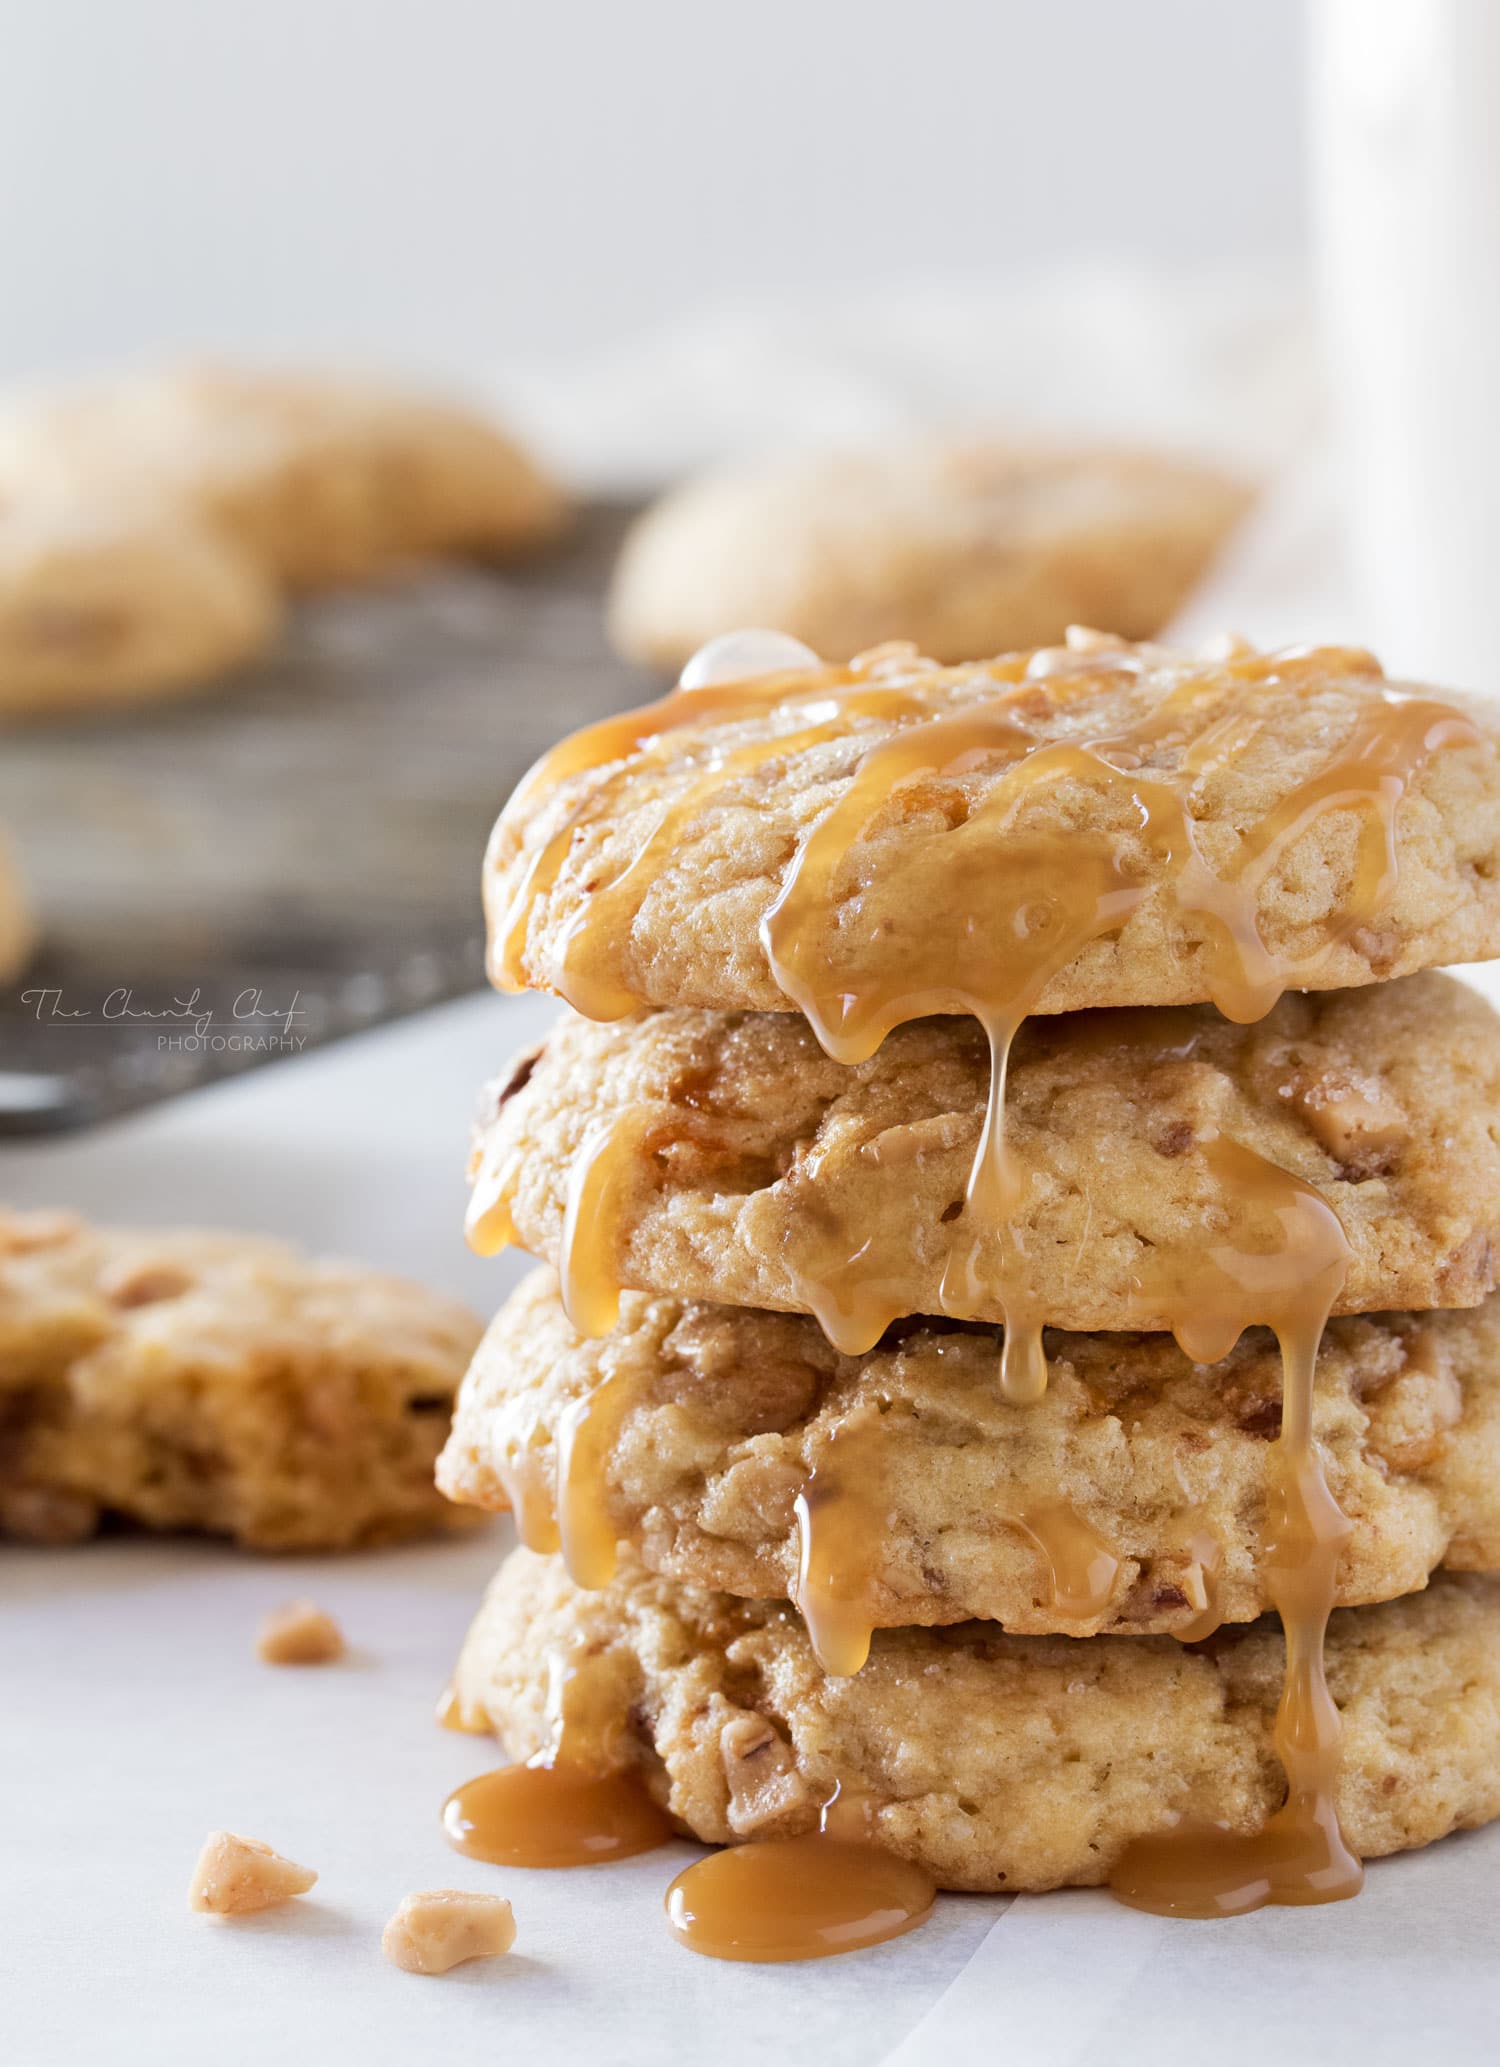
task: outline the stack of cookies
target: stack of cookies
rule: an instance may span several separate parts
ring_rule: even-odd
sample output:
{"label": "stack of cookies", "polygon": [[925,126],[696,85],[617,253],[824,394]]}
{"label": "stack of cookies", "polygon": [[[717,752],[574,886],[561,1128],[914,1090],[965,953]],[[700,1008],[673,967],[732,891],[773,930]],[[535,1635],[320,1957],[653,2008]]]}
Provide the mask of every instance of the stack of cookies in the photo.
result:
{"label": "stack of cookies", "polygon": [[1078,633],[1063,647],[942,669],[897,646],[835,668],[769,634],[714,643],[662,702],[569,739],[530,776],[501,818],[485,869],[495,978],[557,992],[576,1009],[498,1083],[480,1125],[470,1229],[478,1248],[517,1241],[545,1261],[492,1324],[465,1382],[439,1481],[453,1499],[515,1512],[524,1543],[498,1575],[458,1664],[457,1712],[525,1758],[566,1722],[572,1758],[637,1771],[679,1826],[714,1844],[801,1838],[856,1803],[860,1835],[950,1888],[1015,1891],[1107,1882],[1142,1907],[1201,1915],[1354,1893],[1360,1862],[1500,1815],[1500,1579],[1500,1432],[1500,1020],[1438,966],[1500,954],[1500,732],[1480,710],[1388,682],[1359,650],[1174,652]]}

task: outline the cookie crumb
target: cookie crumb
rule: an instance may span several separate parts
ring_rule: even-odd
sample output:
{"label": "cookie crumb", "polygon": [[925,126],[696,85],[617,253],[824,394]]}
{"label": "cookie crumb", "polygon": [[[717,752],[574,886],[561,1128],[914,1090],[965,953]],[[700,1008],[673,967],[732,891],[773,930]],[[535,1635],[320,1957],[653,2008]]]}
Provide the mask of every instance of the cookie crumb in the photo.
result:
{"label": "cookie crumb", "polygon": [[225,1831],[210,1832],[200,1853],[189,1889],[189,1908],[196,1912],[220,1915],[248,1914],[278,1905],[309,1890],[317,1882],[317,1873],[286,1859],[264,1843]]}
{"label": "cookie crumb", "polygon": [[438,1976],[467,1961],[504,1955],[514,1943],[516,1932],[511,1902],[491,1894],[449,1889],[414,1892],[406,1896],[384,1929],[381,1948],[388,1959],[406,1972]]}
{"label": "cookie crumb", "polygon": [[333,1662],[345,1655],[345,1642],[339,1626],[333,1618],[311,1601],[297,1600],[276,1609],[262,1623],[257,1642],[257,1654],[263,1662],[276,1665],[313,1665]]}

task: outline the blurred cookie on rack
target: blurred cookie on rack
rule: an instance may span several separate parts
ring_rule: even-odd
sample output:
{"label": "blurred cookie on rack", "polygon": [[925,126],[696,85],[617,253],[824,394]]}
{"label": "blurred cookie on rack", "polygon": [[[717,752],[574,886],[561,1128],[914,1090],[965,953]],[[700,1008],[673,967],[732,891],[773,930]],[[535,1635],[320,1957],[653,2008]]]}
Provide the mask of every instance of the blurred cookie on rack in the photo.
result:
{"label": "blurred cookie on rack", "polygon": [[124,503],[108,494],[67,496],[54,489],[0,504],[0,714],[99,710],[126,701],[182,694],[229,672],[268,648],[281,625],[283,610],[278,585],[259,563],[236,544],[179,509],[148,499]]}
{"label": "blurred cookie on rack", "polygon": [[1056,642],[1070,623],[1087,623],[1132,639],[1148,639],[1167,623],[1210,566],[1253,499],[1248,485],[1204,464],[1150,452],[1087,447],[1071,450],[972,440],[731,468],[687,481],[656,502],[626,538],[608,607],[612,639],[624,656],[675,673],[705,642],[743,625],[771,625],[802,640],[826,660],[839,662],[891,640],[908,640],[940,663]]}
{"label": "blurred cookie on rack", "polygon": [[280,621],[283,595],[374,581],[431,558],[502,558],[542,543],[561,531],[567,516],[563,494],[511,437],[481,413],[401,388],[318,375],[201,366],[13,404],[0,414],[0,711],[56,711],[198,686],[269,646]]}

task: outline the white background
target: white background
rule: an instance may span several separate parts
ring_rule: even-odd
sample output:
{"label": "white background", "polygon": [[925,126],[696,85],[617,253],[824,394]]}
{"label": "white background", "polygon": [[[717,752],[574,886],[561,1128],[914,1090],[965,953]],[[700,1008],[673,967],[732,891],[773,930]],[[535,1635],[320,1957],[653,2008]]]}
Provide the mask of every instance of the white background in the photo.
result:
{"label": "white background", "polygon": [[1303,246],[1301,16],[1298,0],[845,0],[619,0],[0,0],[0,379],[46,375],[194,346],[354,356],[461,374],[585,353],[700,309],[942,277],[1007,279],[1042,263],[1108,256],[1172,264],[1297,255]]}

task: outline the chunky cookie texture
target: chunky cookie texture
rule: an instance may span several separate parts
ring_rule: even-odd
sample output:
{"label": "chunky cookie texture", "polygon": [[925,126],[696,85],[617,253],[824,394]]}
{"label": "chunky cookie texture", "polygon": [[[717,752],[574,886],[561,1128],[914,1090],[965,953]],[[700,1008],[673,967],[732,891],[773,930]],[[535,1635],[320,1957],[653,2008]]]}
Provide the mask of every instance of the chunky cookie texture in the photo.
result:
{"label": "chunky cookie texture", "polygon": [[[668,1586],[628,1566],[605,1592],[581,1593],[553,1561],[517,1551],[500,1569],[457,1665],[458,1701],[472,1723],[489,1723],[513,1757],[526,1757],[549,1741],[548,1692],[560,1657],[574,1668],[569,1695],[600,1764],[640,1766],[649,1787],[682,1827],[708,1843],[811,1831],[836,1789],[867,1799],[871,1835],[953,1889],[1026,1891],[1103,1882],[1127,1844],[1184,1816],[1218,1819],[1234,1831],[1259,1830],[1285,1791],[1271,1736],[1285,1654],[1278,1629],[1263,1622],[1192,1647],[1161,1636],[1096,1642],[1005,1635],[984,1624],[877,1634],[869,1665],[853,1680],[825,1677],[792,1610]],[[1327,1675],[1345,1727],[1337,1804],[1347,1839],[1366,1858],[1416,1847],[1500,1815],[1500,1584],[1483,1578],[1441,1577],[1423,1594],[1333,1616]]]}
{"label": "chunky cookie texture", "polygon": [[453,1397],[481,1324],[463,1309],[420,1288],[355,1266],[313,1262],[279,1243],[232,1234],[100,1230],[56,1214],[0,1217],[0,1533],[40,1542],[80,1541],[112,1515],[155,1529],[204,1530],[266,1550],[343,1549],[451,1526],[454,1511],[432,1486],[432,1465],[448,1430]]}
{"label": "chunky cookie texture", "polygon": [[[1361,992],[1290,994],[1260,1023],[1237,1027],[1210,1009],[1089,1014],[1027,1025],[1016,1042],[1007,1092],[1006,1137],[1023,1182],[1012,1223],[1034,1306],[1051,1324],[1076,1330],[1167,1327],[1172,1315],[1152,1291],[1152,1259],[1195,1253],[1232,1210],[1205,1154],[1214,1137],[1228,1137],[1317,1188],[1341,1219],[1353,1257],[1337,1310],[1357,1312],[1475,1304],[1492,1289],[1500,1266],[1500,1156],[1490,1118],[1500,1104],[1500,1018],[1469,988],[1432,972]],[[601,1026],[570,1015],[491,1089],[476,1140],[479,1186],[502,1180],[522,1244],[557,1262],[570,1183],[588,1142],[602,1126],[628,1128],[639,1149],[620,1164],[613,1212],[584,1231],[588,1248],[624,1286],[727,1304],[806,1312],[840,1288],[877,1287],[891,1314],[940,1313],[943,1272],[964,1229],[962,1201],[983,1123],[989,1057],[981,1032],[957,1017],[897,1027],[869,1061],[849,1067],[829,1060],[800,1016],[667,1011]]]}
{"label": "chunky cookie texture", "polygon": [[[999,1396],[995,1331],[915,1321],[865,1358],[842,1357],[802,1318],[628,1295],[614,1336],[585,1342],[568,1326],[549,1271],[529,1277],[492,1324],[465,1381],[438,1480],[451,1497],[495,1509],[509,1505],[505,1481],[523,1456],[534,1484],[555,1485],[558,1430],[570,1408],[607,1380],[619,1405],[597,1490],[615,1533],[669,1580],[749,1597],[796,1598],[799,1542],[794,1503],[812,1475],[850,1485],[865,1509],[863,1594],[877,1627],[991,1619],[1018,1633],[1199,1633],[1209,1620],[1250,1621],[1270,1607],[1264,1566],[1268,1455],[1281,1417],[1281,1359],[1268,1332],[1251,1330],[1221,1366],[1194,1365],[1163,1335],[1048,1334],[1051,1380],[1042,1402],[1016,1408]],[[1353,1530],[1338,1571],[1341,1603],[1380,1601],[1423,1587],[1435,1566],[1500,1569],[1500,1297],[1476,1311],[1343,1319],[1329,1325],[1318,1365],[1315,1430],[1331,1489]],[[1057,1584],[1047,1546],[1061,1513],[1063,1536],[1104,1558],[1082,1600]],[[862,1578],[846,1545],[849,1583]]]}
{"label": "chunky cookie texture", "polygon": [[888,640],[909,639],[941,662],[1060,640],[1069,623],[1086,623],[1133,638],[1149,638],[1165,624],[1207,567],[1251,500],[1245,486],[1209,468],[1157,454],[1103,449],[1068,451],[971,444],[808,459],[703,476],[670,492],[637,523],[623,550],[609,604],[611,636],[627,656],[675,671],[707,640],[745,626],[776,626],[831,660],[844,660]]}
{"label": "chunky cookie texture", "polygon": [[[776,923],[803,938],[803,977],[828,1014],[883,1024],[934,1006],[910,1003],[911,985],[954,1012],[978,995],[1004,1000],[1022,936],[1029,956],[1056,961],[1027,1010],[1205,1003],[1243,975],[1227,940],[1295,988],[1338,989],[1500,953],[1500,771],[1493,714],[1442,694],[1388,684],[1369,655],[1341,648],[1273,655],[1201,656],[1097,643],[942,670],[904,650],[875,654],[858,668],[782,676],[675,708],[672,728],[613,745],[608,761],[523,786],[498,823],[485,872],[494,964],[507,982],[605,1000],[604,1017],[637,1005],[786,1010],[794,1003],[773,970],[760,934],[815,828],[831,836],[795,927],[785,907]],[[1018,910],[1008,891],[1032,885]]]}

